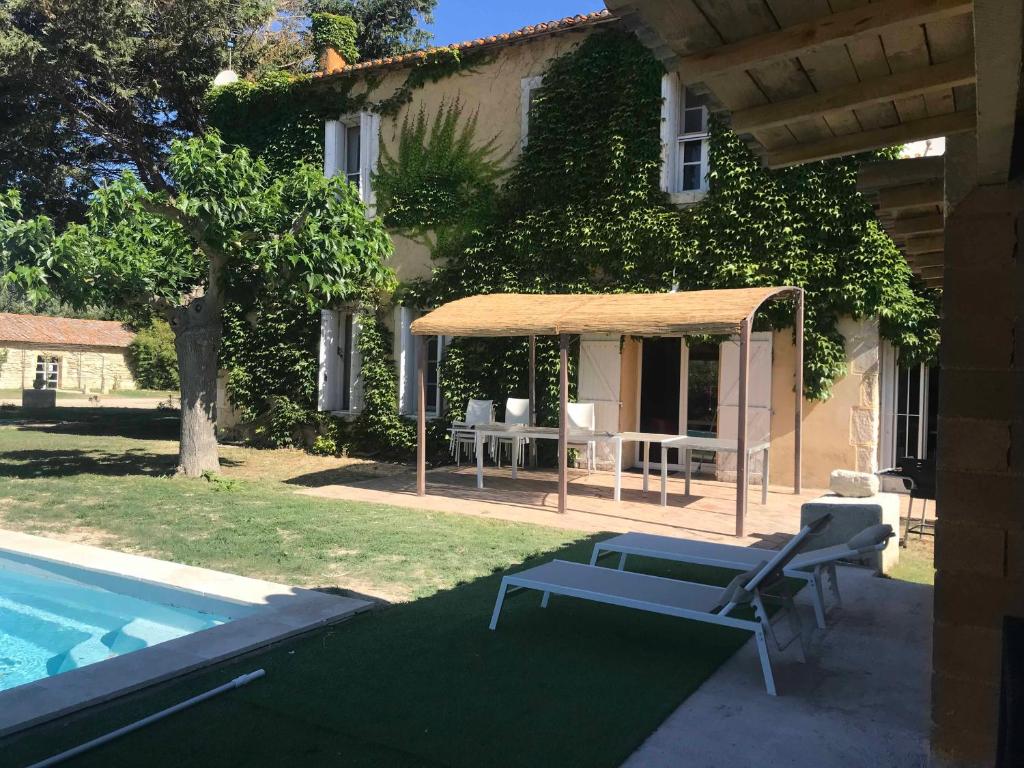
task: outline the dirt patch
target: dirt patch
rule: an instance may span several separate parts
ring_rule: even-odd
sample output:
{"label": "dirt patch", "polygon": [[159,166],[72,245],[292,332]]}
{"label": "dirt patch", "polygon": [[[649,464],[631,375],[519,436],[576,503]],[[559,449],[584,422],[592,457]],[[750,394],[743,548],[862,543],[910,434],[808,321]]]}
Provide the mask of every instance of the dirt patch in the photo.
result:
{"label": "dirt patch", "polygon": [[329,484],[348,483],[390,476],[408,471],[407,466],[363,459],[344,457],[340,458],[315,456],[296,449],[257,449],[235,446],[221,446],[221,457],[226,460],[222,471],[226,477],[253,480],[274,480],[297,485],[314,486]]}

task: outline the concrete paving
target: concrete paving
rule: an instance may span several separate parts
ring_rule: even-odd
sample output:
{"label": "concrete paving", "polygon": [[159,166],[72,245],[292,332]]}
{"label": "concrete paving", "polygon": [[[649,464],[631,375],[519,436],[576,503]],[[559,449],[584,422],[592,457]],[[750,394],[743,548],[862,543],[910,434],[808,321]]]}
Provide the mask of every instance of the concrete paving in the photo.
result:
{"label": "concrete paving", "polygon": [[[830,629],[810,634],[813,621],[803,597],[804,627],[808,637],[808,663],[798,663],[795,645],[772,657],[780,696],[765,695],[755,645],[751,641],[674,712],[625,764],[623,768],[764,768],[846,768],[866,766],[873,768],[923,768],[928,765],[929,696],[931,663],[932,587],[876,577],[865,569],[841,567],[839,575],[845,606],[830,615]],[[685,663],[685,649],[680,649],[681,663]]]}

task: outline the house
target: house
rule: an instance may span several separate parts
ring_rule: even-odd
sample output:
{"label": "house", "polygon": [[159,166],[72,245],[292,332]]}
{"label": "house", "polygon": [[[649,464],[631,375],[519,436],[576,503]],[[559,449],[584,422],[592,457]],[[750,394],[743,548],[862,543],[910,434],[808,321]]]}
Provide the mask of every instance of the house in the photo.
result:
{"label": "house", "polygon": [[[381,154],[396,155],[403,119],[421,110],[431,115],[456,101],[476,118],[478,136],[493,140],[503,163],[512,165],[529,142],[531,108],[551,61],[578,46],[588,36],[622,23],[606,11],[535,26],[458,46],[461,55],[484,53],[478,62],[452,76],[420,83],[403,108],[393,114],[370,109],[339,115],[325,124],[325,174],[341,174],[357,185],[372,215],[378,201],[373,182]],[[680,339],[652,340],[582,337],[577,389],[579,400],[596,403],[597,430],[678,433],[684,431],[725,435],[736,429],[739,346],[731,341],[688,344]],[[805,404],[803,481],[810,486],[826,487],[830,472],[838,467],[873,472],[906,454],[928,455],[934,378],[926,368],[901,369],[898,352],[881,339],[877,319],[843,319],[840,329],[846,344],[847,374],[835,383],[830,400]],[[663,78],[661,187],[677,206],[699,205],[707,190],[709,151],[709,105],[704,95],[687,89],[673,72]],[[769,440],[773,453],[792,454],[794,344],[789,331],[755,333],[751,364],[751,440]],[[354,311],[326,310],[322,314],[319,409],[341,415],[357,415],[362,403],[357,317]],[[421,52],[342,67],[322,75],[324,83],[344,81],[353,95],[372,90],[377,98],[401,91],[410,71],[428,55]],[[401,413],[415,414],[415,354],[410,325],[422,308],[397,306],[392,315]],[[400,281],[429,279],[435,266],[428,245],[395,232],[393,266]],[[438,380],[447,339],[437,337],[428,344],[427,414],[440,415],[444,409]],[[699,468],[727,480],[734,471],[734,458],[696,455]],[[771,482],[792,483],[790,462],[775,461]],[[641,464],[640,445],[627,445],[625,451],[628,464]],[[669,464],[678,469],[680,457],[669,455]],[[752,466],[755,478],[761,473],[760,458]],[[607,466],[613,458],[608,453],[598,459]],[[656,467],[661,457],[651,454]]]}
{"label": "house", "polygon": [[41,380],[44,388],[106,393],[110,391],[135,389],[135,382],[126,358],[134,334],[120,322],[0,313],[0,389],[32,389],[36,380]]}

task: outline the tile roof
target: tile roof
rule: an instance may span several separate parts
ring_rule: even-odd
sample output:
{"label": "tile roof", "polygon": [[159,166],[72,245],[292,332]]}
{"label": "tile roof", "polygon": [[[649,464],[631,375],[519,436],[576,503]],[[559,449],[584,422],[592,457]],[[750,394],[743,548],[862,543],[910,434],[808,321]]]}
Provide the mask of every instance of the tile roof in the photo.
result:
{"label": "tile roof", "polygon": [[525,27],[512,32],[461,42],[438,48],[430,48],[390,57],[368,60],[349,65],[331,72],[318,72],[315,77],[329,77],[350,74],[372,69],[405,66],[424,60],[433,52],[441,50],[465,50],[517,42],[573,28],[584,27],[611,20],[616,17],[607,10],[568,17]]}
{"label": "tile roof", "polygon": [[0,313],[0,344],[8,342],[51,345],[57,347],[68,346],[127,347],[136,335],[120,322],[52,317],[5,313]]}

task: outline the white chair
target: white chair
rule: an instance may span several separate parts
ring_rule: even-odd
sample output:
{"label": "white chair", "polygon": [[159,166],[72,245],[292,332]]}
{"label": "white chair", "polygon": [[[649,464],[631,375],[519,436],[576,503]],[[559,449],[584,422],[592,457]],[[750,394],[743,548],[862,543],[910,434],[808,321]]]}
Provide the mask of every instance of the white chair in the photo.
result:
{"label": "white chair", "polygon": [[[504,419],[505,425],[529,425],[530,415],[529,411],[530,403],[529,399],[515,398],[507,398]],[[528,439],[519,439],[519,454],[512,458],[512,449],[515,442],[512,438],[498,437],[492,445],[491,452],[495,455],[498,466],[501,467],[501,456],[503,447],[508,446],[511,461],[515,461],[522,467],[525,454],[525,450]]]}
{"label": "white chair", "polygon": [[469,458],[475,459],[476,438],[474,428],[478,425],[483,425],[493,423],[494,419],[493,401],[471,399],[467,405],[465,420],[453,422],[451,430],[450,452],[456,459],[457,466],[461,466],[461,458],[464,448]]}
{"label": "white chair", "polygon": [[573,436],[582,433],[594,433],[596,426],[595,408],[593,403],[568,403],[568,417],[570,437],[568,447],[584,447],[586,452],[587,467],[588,473],[596,470],[596,441],[573,441]]}

